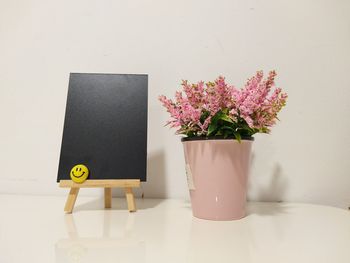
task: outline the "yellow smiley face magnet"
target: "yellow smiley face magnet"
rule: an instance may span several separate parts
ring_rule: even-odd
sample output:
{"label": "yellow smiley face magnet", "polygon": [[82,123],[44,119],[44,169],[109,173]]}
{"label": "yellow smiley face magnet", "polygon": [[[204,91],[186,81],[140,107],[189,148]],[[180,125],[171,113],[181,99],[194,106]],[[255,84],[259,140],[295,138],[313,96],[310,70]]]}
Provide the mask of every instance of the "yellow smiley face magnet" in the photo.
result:
{"label": "yellow smiley face magnet", "polygon": [[77,164],[79,165],[76,165],[71,169],[70,176],[73,182],[74,181],[76,183],[83,183],[87,178],[89,174],[89,170],[88,169],[85,165],[81,164]]}

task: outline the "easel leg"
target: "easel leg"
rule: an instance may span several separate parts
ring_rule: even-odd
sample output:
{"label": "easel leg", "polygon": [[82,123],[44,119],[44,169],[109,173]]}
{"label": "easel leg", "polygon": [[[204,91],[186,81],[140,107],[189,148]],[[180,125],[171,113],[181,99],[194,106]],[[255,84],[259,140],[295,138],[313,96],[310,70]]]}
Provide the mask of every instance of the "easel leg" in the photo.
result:
{"label": "easel leg", "polygon": [[126,186],[125,191],[127,202],[129,212],[134,212],[136,211],[136,207],[135,202],[134,195],[131,187],[127,187]]}
{"label": "easel leg", "polygon": [[67,213],[72,213],[72,211],[74,207],[77,196],[80,188],[71,188],[65,205],[64,211]]}
{"label": "easel leg", "polygon": [[111,208],[112,196],[112,188],[110,188],[106,187],[105,189],[104,187],[104,200],[105,208]]}

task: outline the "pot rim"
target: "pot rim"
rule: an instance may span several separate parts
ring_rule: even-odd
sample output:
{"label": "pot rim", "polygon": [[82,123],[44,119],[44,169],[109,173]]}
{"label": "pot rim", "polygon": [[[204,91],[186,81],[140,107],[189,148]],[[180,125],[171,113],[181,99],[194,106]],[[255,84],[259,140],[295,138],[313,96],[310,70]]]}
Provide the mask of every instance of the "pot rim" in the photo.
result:
{"label": "pot rim", "polygon": [[[183,137],[181,138],[181,142],[192,141],[198,141],[215,140],[237,140],[234,136],[230,136],[226,137],[222,136],[211,136],[207,137],[203,136],[194,136],[192,137]],[[254,141],[254,137],[250,136],[241,136],[241,140],[244,141]]]}

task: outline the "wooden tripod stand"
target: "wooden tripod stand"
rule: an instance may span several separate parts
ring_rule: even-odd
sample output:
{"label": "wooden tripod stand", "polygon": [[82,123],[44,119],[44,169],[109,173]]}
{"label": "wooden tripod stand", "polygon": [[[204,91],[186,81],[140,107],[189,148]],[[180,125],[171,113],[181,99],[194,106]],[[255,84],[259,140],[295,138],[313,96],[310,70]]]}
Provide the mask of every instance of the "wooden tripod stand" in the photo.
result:
{"label": "wooden tripod stand", "polygon": [[72,213],[80,188],[93,188],[100,187],[104,188],[104,202],[105,208],[111,208],[112,198],[112,188],[118,187],[120,188],[124,188],[129,212],[135,212],[136,210],[135,200],[132,188],[140,187],[140,179],[117,179],[113,180],[87,180],[82,183],[76,183],[70,180],[60,180],[59,186],[63,188],[71,188],[65,205],[64,211],[67,213]]}

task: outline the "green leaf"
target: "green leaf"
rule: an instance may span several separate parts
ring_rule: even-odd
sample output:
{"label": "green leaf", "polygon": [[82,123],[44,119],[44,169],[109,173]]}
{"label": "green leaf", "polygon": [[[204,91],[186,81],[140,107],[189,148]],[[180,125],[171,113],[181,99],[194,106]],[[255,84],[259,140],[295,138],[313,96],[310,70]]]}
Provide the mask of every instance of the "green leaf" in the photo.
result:
{"label": "green leaf", "polygon": [[208,136],[209,136],[217,130],[217,124],[215,121],[214,123],[212,122],[208,127]]}
{"label": "green leaf", "polygon": [[195,135],[193,131],[190,131],[185,134],[189,137],[194,137]]}
{"label": "green leaf", "polygon": [[269,129],[267,127],[263,127],[259,130],[258,131],[258,132],[265,133],[269,133]]}
{"label": "green leaf", "polygon": [[225,126],[220,127],[220,130],[224,129],[225,130],[229,130],[233,131],[236,130],[232,127],[228,126],[225,125]]}
{"label": "green leaf", "polygon": [[221,113],[220,111],[216,113],[211,119],[211,123],[217,123],[218,119],[219,121],[219,117]]}
{"label": "green leaf", "polygon": [[238,142],[241,143],[241,136],[239,132],[234,132],[234,135]]}
{"label": "green leaf", "polygon": [[210,114],[210,112],[208,111],[203,111],[200,118],[200,121],[203,125],[204,122]]}
{"label": "green leaf", "polygon": [[218,130],[220,131],[217,131],[215,135],[218,136],[223,135],[222,130]]}
{"label": "green leaf", "polygon": [[228,114],[229,111],[228,108],[224,108],[222,111],[224,114]]}
{"label": "green leaf", "polygon": [[220,119],[227,122],[233,123],[232,119],[228,116],[225,114],[221,114],[223,115],[220,115],[219,119]]}
{"label": "green leaf", "polygon": [[235,124],[229,116],[222,111],[226,111],[228,114],[228,110],[226,109],[220,111],[219,111],[212,117],[211,122],[208,127],[208,136],[213,135],[218,135],[225,134],[224,131],[225,130],[229,129],[231,131],[226,133],[228,135],[227,136],[232,134],[232,131],[234,131],[234,128],[229,126],[230,124],[227,123]]}
{"label": "green leaf", "polygon": [[226,121],[232,123],[233,123],[232,119],[224,112],[222,111],[218,111],[213,118],[215,118],[217,120],[221,120]]}
{"label": "green leaf", "polygon": [[224,133],[224,138],[227,138],[230,134],[231,133],[227,130],[225,130]]}

